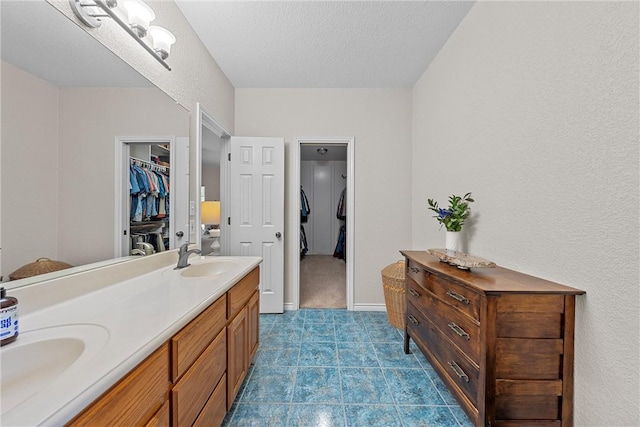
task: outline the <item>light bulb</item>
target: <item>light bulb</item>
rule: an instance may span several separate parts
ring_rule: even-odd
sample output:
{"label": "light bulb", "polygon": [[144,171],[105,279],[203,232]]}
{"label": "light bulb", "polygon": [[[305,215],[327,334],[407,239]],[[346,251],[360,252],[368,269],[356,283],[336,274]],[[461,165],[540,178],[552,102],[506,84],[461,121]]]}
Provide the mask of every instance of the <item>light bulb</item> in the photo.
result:
{"label": "light bulb", "polygon": [[126,10],[127,11],[128,21],[132,30],[137,33],[138,37],[142,38],[146,36],[149,25],[155,18],[155,13],[148,5],[138,0],[125,0],[123,3]]}
{"label": "light bulb", "polygon": [[153,45],[154,49],[160,56],[164,61],[169,55],[171,46],[175,43],[176,39],[174,35],[163,27],[155,26],[149,27],[149,32],[153,40]]}

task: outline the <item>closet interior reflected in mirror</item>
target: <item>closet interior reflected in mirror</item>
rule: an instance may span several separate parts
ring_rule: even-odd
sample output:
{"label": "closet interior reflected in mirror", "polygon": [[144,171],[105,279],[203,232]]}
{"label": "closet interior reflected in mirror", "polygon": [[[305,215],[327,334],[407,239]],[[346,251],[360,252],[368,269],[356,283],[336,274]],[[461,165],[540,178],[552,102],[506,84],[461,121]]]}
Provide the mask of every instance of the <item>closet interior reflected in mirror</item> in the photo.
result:
{"label": "closet interior reflected in mirror", "polygon": [[[120,166],[126,191],[118,191],[116,183],[117,145],[124,138],[171,138],[175,140],[189,138],[189,112],[102,45],[49,3],[42,1],[1,1],[0,5],[2,54],[1,87],[1,185],[0,268],[4,281],[20,267],[43,257],[68,263],[76,268],[61,272],[73,272],[109,262],[117,255],[131,255],[122,250],[124,230],[117,231],[118,220],[128,223],[130,218],[120,218],[116,211],[119,201],[123,216],[130,214],[129,168]],[[2,284],[7,287],[21,286],[29,279]],[[42,27],[33,22],[47,22]]]}

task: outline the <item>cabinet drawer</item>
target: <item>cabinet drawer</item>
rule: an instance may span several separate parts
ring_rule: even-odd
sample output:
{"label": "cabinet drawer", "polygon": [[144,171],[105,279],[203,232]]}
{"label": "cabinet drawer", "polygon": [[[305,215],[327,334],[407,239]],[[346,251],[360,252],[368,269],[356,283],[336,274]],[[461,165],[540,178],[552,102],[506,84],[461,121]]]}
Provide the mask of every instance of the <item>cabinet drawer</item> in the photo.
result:
{"label": "cabinet drawer", "polygon": [[442,302],[431,293],[413,283],[410,279],[407,283],[407,299],[431,321],[438,327],[443,335],[450,339],[456,346],[479,366],[480,340],[480,327],[475,321],[460,312],[451,306]]}
{"label": "cabinet drawer", "polygon": [[144,427],[170,427],[171,423],[170,422],[170,405],[168,399],[153,417]]}
{"label": "cabinet drawer", "polygon": [[465,286],[433,273],[428,270],[424,270],[424,279],[423,283],[417,282],[443,301],[459,310],[477,321],[480,321],[480,294]]}
{"label": "cabinet drawer", "polygon": [[421,265],[410,259],[406,259],[406,268],[405,275],[413,280],[422,286],[424,286],[425,274],[424,269]]}
{"label": "cabinet drawer", "polygon": [[226,369],[226,330],[223,330],[202,354],[174,387],[172,391],[173,425],[180,426],[190,426],[194,422],[212,393]]}
{"label": "cabinet drawer", "polygon": [[227,318],[232,319],[236,314],[244,306],[258,286],[260,276],[258,267],[256,267],[239,282],[235,285],[227,292],[228,298],[228,305]]}
{"label": "cabinet drawer", "polygon": [[441,334],[438,328],[425,317],[410,303],[407,306],[407,327],[410,335],[416,334],[420,340],[424,342],[429,352],[435,357],[436,361],[440,366],[442,372],[446,377],[446,382],[455,385],[457,389],[462,391],[475,407],[477,408],[479,384],[479,370],[446,339]]}
{"label": "cabinet drawer", "polygon": [[191,322],[175,335],[171,338],[172,360],[172,366],[171,370],[173,382],[177,381],[187,370],[208,345],[224,327],[226,322],[226,295],[223,295]]}
{"label": "cabinet drawer", "polygon": [[217,426],[221,425],[226,413],[226,387],[227,389],[226,374],[222,378],[204,407],[193,426],[196,427],[204,427]]}
{"label": "cabinet drawer", "polygon": [[151,419],[166,400],[168,391],[170,386],[168,370],[169,356],[168,346],[164,344],[120,381],[77,417],[67,424],[67,426],[125,426],[142,425]]}

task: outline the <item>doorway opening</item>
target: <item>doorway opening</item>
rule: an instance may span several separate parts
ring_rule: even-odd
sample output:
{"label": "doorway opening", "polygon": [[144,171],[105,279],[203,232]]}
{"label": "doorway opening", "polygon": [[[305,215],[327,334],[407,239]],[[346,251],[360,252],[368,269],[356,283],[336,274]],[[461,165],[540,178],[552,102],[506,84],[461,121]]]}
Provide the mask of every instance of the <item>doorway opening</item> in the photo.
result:
{"label": "doorway opening", "polygon": [[116,235],[114,253],[116,257],[136,255],[147,255],[175,248],[188,238],[187,210],[178,208],[186,204],[185,200],[188,196],[188,138],[172,137],[116,137],[116,168],[115,215]]}
{"label": "doorway opening", "polygon": [[298,284],[295,290],[298,308],[342,308],[353,309],[353,219],[350,213],[353,212],[353,138],[348,138],[298,139],[297,183],[300,193],[300,203],[296,204],[296,217],[298,222],[300,254],[296,261]]}
{"label": "doorway opening", "polygon": [[[228,164],[226,160],[229,153],[229,141],[230,135],[198,102],[197,106],[196,165],[195,171],[196,179],[196,186],[199,190],[198,198],[193,198],[199,202],[195,204],[195,212],[197,220],[196,235],[192,235],[192,242],[197,243],[203,255],[230,255],[230,251],[228,235],[228,225],[225,219],[229,217],[228,196]],[[213,223],[204,218],[202,210],[203,202],[218,202],[218,224]],[[217,238],[213,239],[209,230],[210,225],[218,229]]]}

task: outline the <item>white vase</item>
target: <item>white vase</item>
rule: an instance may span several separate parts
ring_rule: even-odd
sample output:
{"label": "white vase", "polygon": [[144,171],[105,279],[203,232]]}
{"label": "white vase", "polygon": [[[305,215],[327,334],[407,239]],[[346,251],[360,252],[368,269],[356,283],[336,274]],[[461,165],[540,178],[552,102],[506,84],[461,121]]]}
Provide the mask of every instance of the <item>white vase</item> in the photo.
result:
{"label": "white vase", "polygon": [[446,231],[445,249],[448,253],[453,251],[457,252],[460,251],[460,232],[454,231]]}

